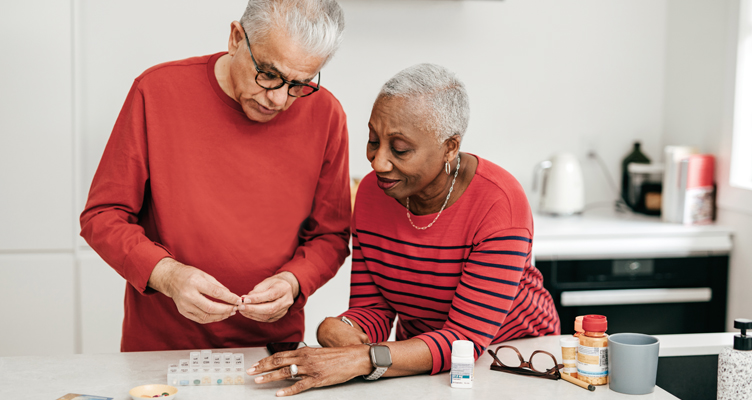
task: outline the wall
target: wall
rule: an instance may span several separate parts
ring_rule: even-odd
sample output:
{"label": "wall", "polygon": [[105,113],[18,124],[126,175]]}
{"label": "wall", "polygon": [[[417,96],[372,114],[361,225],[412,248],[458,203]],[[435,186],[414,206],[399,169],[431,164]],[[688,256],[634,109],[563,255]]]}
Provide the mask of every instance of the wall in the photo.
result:
{"label": "wall", "polygon": [[[586,201],[590,203],[613,199],[613,195],[596,165],[585,158],[586,150],[595,149],[605,159],[612,177],[617,178],[620,159],[629,151],[633,140],[641,140],[649,155],[658,155],[662,126],[665,12],[665,1],[573,1],[537,0],[533,1],[473,2],[343,2],[348,20],[348,30],[342,50],[331,63],[323,78],[343,102],[348,113],[351,136],[351,163],[354,176],[371,171],[363,152],[367,141],[366,126],[374,97],[383,82],[403,68],[421,62],[439,63],[455,71],[468,87],[471,103],[471,120],[463,149],[489,159],[512,172],[529,192],[532,185],[534,165],[556,152],[569,151],[579,156],[586,174]],[[353,86],[353,79],[362,83]]]}
{"label": "wall", "polygon": [[[400,69],[419,62],[437,62],[455,71],[468,87],[472,110],[469,131],[463,147],[510,170],[530,192],[534,165],[557,151],[571,151],[580,157],[585,175],[587,203],[609,202],[614,196],[601,171],[585,157],[586,150],[596,150],[606,162],[611,179],[617,179],[620,159],[628,152],[633,140],[641,140],[646,153],[657,161],[666,141],[707,141],[707,130],[692,132],[682,129],[682,114],[696,106],[674,92],[684,84],[666,70],[716,52],[710,41],[702,51],[686,53],[678,25],[688,30],[694,22],[675,10],[681,2],[666,0],[585,0],[429,1],[341,1],[348,27],[342,48],[322,73],[322,83],[337,95],[347,112],[351,141],[351,175],[360,177],[371,170],[365,158],[366,126],[372,102],[381,84]],[[108,2],[88,0],[45,0],[32,6],[13,3],[0,18],[4,59],[3,89],[0,125],[0,263],[3,289],[20,298],[32,291],[35,310],[52,308],[56,319],[34,318],[25,310],[12,313],[9,322],[17,328],[0,330],[0,356],[32,351],[29,346],[12,349],[8,343],[33,344],[39,341],[23,332],[55,326],[60,338],[39,352],[105,352],[118,350],[124,281],[108,267],[78,237],[77,219],[104,145],[133,78],[155,63],[225,50],[230,21],[241,16],[246,0],[207,1],[191,0]],[[349,262],[334,280],[312,297],[308,308],[306,341],[313,342],[313,331],[320,320],[347,307]],[[688,80],[704,88],[705,104],[712,104],[713,81],[704,69]],[[723,14],[707,0],[703,3],[709,15]],[[716,122],[717,110],[697,117]],[[51,281],[34,286],[45,273]],[[46,29],[26,26],[33,19]]]}
{"label": "wall", "polygon": [[665,104],[663,145],[689,145],[697,147],[700,151],[717,153],[719,149],[718,136],[720,132],[725,108],[724,94],[728,89],[726,83],[730,77],[728,69],[732,47],[728,41],[736,38],[729,35],[735,33],[728,23],[731,16],[729,8],[733,1],[723,0],[669,0],[670,12],[667,19]]}
{"label": "wall", "polygon": [[[708,140],[717,142],[719,159],[718,183],[719,195],[718,222],[733,227],[735,231],[735,249],[730,261],[729,306],[727,324],[728,329],[732,331],[734,318],[752,318],[752,292],[749,287],[752,283],[752,249],[749,245],[752,241],[752,190],[735,187],[730,184],[730,172],[732,141],[734,114],[735,83],[734,74],[737,60],[734,56],[738,46],[743,44],[737,41],[737,19],[739,2],[731,1],[727,7],[729,11],[726,22],[729,33],[727,42],[730,48],[727,56],[725,90],[723,99],[724,109],[720,139],[714,134],[707,135]],[[752,19],[752,0],[742,0],[746,5],[747,27]]]}
{"label": "wall", "polygon": [[735,0],[671,0],[668,5],[666,70],[665,123],[664,145],[692,145],[717,156],[717,172],[718,196],[717,223],[730,227],[734,230],[734,249],[730,260],[727,329],[733,329],[733,318],[751,318],[752,291],[748,289],[752,281],[752,268],[749,262],[752,258],[752,250],[748,244],[752,242],[752,191],[729,186],[729,170],[732,141],[737,40],[738,34],[739,2]]}

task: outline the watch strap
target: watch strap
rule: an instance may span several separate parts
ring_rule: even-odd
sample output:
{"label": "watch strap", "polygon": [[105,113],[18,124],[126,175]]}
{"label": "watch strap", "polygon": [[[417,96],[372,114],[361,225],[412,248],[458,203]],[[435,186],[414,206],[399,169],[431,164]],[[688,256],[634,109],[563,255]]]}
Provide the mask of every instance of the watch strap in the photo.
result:
{"label": "watch strap", "polygon": [[366,376],[363,376],[364,379],[369,380],[376,380],[380,378],[387,370],[389,368],[385,367],[376,367],[372,373]]}

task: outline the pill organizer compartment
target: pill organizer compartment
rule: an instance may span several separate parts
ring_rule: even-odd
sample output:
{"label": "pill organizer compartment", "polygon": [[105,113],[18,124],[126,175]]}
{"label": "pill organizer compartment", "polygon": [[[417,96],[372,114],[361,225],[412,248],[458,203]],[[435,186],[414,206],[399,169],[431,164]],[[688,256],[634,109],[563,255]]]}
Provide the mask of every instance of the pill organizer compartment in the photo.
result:
{"label": "pill organizer compartment", "polygon": [[190,352],[189,359],[183,359],[179,360],[178,364],[170,364],[168,367],[167,378],[167,384],[175,386],[196,386],[219,385],[236,385],[245,383],[245,374],[244,355],[239,353],[214,353],[210,350],[204,350],[200,352]]}
{"label": "pill organizer compartment", "polygon": [[167,384],[173,386],[179,386],[180,384],[180,379],[179,368],[178,364],[171,364],[168,366],[167,379]]}

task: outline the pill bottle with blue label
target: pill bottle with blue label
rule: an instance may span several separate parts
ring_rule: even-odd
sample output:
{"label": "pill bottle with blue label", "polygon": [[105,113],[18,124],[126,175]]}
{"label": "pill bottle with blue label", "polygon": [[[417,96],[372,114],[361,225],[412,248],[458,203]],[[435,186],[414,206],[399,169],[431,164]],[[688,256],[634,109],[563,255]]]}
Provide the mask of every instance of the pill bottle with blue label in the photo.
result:
{"label": "pill bottle with blue label", "polygon": [[452,346],[451,367],[450,377],[451,381],[451,387],[456,388],[472,388],[474,373],[474,346],[473,342],[465,340],[458,340],[453,342]]}

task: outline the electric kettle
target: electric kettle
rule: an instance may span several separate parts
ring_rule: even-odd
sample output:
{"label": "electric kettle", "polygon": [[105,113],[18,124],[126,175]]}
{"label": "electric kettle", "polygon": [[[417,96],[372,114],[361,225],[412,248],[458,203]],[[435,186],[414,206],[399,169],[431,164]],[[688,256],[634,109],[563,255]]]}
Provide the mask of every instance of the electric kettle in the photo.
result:
{"label": "electric kettle", "polygon": [[533,189],[537,190],[537,180],[541,180],[539,212],[544,214],[559,215],[569,215],[581,213],[584,209],[584,187],[582,170],[577,158],[571,153],[556,153],[547,160],[538,164],[535,169]]}

